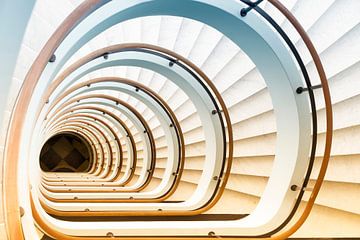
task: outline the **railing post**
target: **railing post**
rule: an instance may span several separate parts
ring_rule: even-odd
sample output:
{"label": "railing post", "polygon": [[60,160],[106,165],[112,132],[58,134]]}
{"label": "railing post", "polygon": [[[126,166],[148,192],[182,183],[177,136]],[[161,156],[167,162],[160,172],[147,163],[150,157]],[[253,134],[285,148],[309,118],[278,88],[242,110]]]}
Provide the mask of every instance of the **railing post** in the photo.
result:
{"label": "railing post", "polygon": [[264,0],[258,0],[255,2],[249,2],[249,7],[245,8],[242,8],[240,12],[240,15],[243,17],[245,17],[247,14],[249,12],[254,8],[258,6],[258,4],[259,4]]}

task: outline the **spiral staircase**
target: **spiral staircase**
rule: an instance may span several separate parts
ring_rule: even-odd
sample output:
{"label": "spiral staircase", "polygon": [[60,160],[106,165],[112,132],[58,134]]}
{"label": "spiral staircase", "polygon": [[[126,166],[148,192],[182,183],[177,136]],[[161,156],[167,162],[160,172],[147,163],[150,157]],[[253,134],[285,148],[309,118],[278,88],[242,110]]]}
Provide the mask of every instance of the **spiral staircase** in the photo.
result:
{"label": "spiral staircase", "polygon": [[0,142],[1,179],[0,239],[259,239],[360,238],[360,124],[359,96],[360,82],[360,1],[352,0],[221,0],[61,0],[0,0],[1,95],[0,104],[1,137]]}

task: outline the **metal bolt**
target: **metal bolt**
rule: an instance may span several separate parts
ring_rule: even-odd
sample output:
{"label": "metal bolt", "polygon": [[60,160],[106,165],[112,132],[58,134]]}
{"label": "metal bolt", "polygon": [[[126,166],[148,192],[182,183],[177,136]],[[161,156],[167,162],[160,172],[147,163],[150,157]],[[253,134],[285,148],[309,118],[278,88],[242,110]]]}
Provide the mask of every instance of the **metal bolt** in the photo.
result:
{"label": "metal bolt", "polygon": [[240,14],[243,18],[244,17],[247,15],[247,12],[245,8],[242,8],[240,12]]}
{"label": "metal bolt", "polygon": [[296,90],[297,95],[298,94],[301,94],[304,90],[304,88],[302,87],[298,87]]}
{"label": "metal bolt", "polygon": [[257,5],[261,3],[264,0],[257,0],[256,2],[252,2],[250,6],[246,8],[242,8],[240,12],[240,15],[243,17],[245,17],[249,11],[250,12],[253,8],[257,7]]}
{"label": "metal bolt", "polygon": [[169,63],[169,67],[175,66],[173,65],[179,61],[176,59],[172,59],[174,60],[170,60]]}
{"label": "metal bolt", "polygon": [[293,191],[294,191],[298,190],[298,186],[296,185],[292,185],[290,189]]}
{"label": "metal bolt", "polygon": [[19,209],[20,213],[20,217],[23,217],[25,213],[25,212],[24,208],[20,206]]}
{"label": "metal bolt", "polygon": [[51,63],[56,61],[56,55],[54,54],[53,53],[49,60],[50,63],[51,61]]}

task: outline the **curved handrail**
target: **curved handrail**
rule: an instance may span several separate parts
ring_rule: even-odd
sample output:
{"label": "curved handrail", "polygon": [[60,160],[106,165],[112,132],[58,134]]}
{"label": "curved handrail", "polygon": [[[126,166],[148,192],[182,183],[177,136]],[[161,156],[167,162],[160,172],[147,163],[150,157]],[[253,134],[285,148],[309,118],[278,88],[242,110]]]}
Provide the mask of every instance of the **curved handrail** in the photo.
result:
{"label": "curved handrail", "polygon": [[[79,97],[79,99],[83,99],[98,98],[106,99],[115,103],[115,104],[119,104],[130,110],[129,111],[139,120],[139,121],[145,130],[149,140],[153,142],[154,140],[151,134],[151,130],[146,121],[138,111],[133,107],[127,103],[119,99],[112,96],[105,95],[101,94],[100,95],[94,94],[96,95],[88,95],[85,97]],[[74,100],[78,100],[78,98],[74,98]],[[151,146],[154,146],[154,143],[152,143]],[[70,100],[69,103],[71,102]],[[65,104],[64,107],[66,106]]]}
{"label": "curved handrail", "polygon": [[[230,136],[231,132],[231,124],[229,124],[230,121],[228,121],[229,130],[229,133],[230,131],[229,136]],[[182,65],[181,64],[181,60],[177,60],[176,64]],[[229,171],[229,169],[230,163],[226,168],[227,170],[225,171]],[[224,174],[225,177],[223,179],[226,179],[228,175],[226,174]],[[225,110],[222,111],[224,111],[224,115],[226,116],[227,114]],[[232,152],[232,149],[229,148],[229,152]],[[226,108],[224,103],[223,107],[224,109]],[[211,81],[209,79],[210,84],[208,85],[211,85]],[[220,176],[220,178],[224,176],[220,175],[219,178]],[[54,101],[57,102],[55,101],[59,101],[55,99]],[[219,110],[216,112],[220,112]],[[227,180],[224,180],[223,184],[225,181]],[[220,96],[220,95],[221,94],[217,95]],[[132,48],[131,50],[133,50]],[[230,138],[232,137],[228,137]]]}
{"label": "curved handrail", "polygon": [[[327,132],[324,158],[319,175],[319,177],[315,185],[315,187],[310,199],[309,204],[311,201],[315,201],[315,198],[320,188],[326,169],[329,153],[330,155],[331,137],[331,133]],[[306,218],[306,213],[307,215],[309,211],[310,212],[312,206],[308,207],[308,204],[305,210],[307,210],[303,213],[302,217],[299,222],[304,221]],[[322,76],[323,71],[320,60],[319,63],[316,63],[316,66],[319,72],[320,77]],[[332,129],[332,119],[330,114],[330,118],[331,119],[327,118],[327,130]],[[325,97],[325,101],[326,103],[330,103],[330,95],[326,96]],[[326,77],[324,72],[323,77],[325,78],[321,78],[321,81],[326,83]],[[326,88],[324,91],[324,96],[327,92],[328,95],[328,88],[326,84]],[[318,61],[319,60],[317,55],[315,51],[315,55],[313,52],[312,54],[313,58],[317,56]],[[309,45],[313,47],[311,43],[312,42],[306,44]],[[329,114],[328,110],[326,114]],[[303,219],[303,216],[305,216],[305,219]],[[330,108],[330,112],[331,114],[331,110]],[[311,49],[314,50],[316,49]]]}
{"label": "curved handrail", "polygon": [[[109,190],[105,188],[105,189],[98,190],[100,189],[94,189],[92,190],[87,188],[86,190],[77,189],[72,182],[67,182],[67,187],[72,187],[72,193],[81,192],[109,192],[113,191],[113,189]],[[171,196],[171,195],[176,189],[178,183],[180,179],[178,176],[178,180],[174,182],[172,186],[166,193],[162,195],[151,199],[156,199],[156,201],[161,201]],[[106,196],[102,196],[102,199],[97,201],[100,202],[104,199],[104,202],[123,201],[123,199],[113,200],[115,199],[105,199]],[[51,198],[51,200],[56,201],[63,202],[70,201],[67,199],[57,199]],[[60,190],[54,190],[54,189],[51,191],[56,192],[67,192],[67,190],[66,189]],[[140,198],[135,198],[135,195],[134,198],[134,202],[137,201],[144,201]],[[72,108],[72,110],[77,110],[87,108],[85,107],[81,108]],[[78,199],[78,201],[86,201],[86,199]],[[87,199],[90,201],[95,201],[97,200],[91,199]],[[98,183],[94,183],[94,185],[99,186],[99,184]],[[182,172],[182,168],[181,168],[177,171]],[[89,109],[93,108],[96,109],[95,107],[88,107]],[[100,185],[105,187],[104,183]],[[97,110],[102,111],[102,108]],[[177,173],[176,173],[176,175],[182,175]],[[111,187],[115,187],[112,184]],[[116,190],[120,190],[122,189],[118,189]]]}
{"label": "curved handrail", "polygon": [[293,223],[291,227],[283,233],[276,236],[272,239],[284,239],[290,236],[298,230],[308,217],[315,202],[315,200],[319,192],[326,173],[327,167],[329,162],[331,149],[333,126],[333,121],[331,100],[329,88],[326,75],[319,56],[312,42],[306,32],[301,25],[290,11],[282,4],[277,0],[268,0],[271,4],[275,6],[289,21],[300,35],[310,53],[313,60],[321,82],[325,104],[326,114],[326,132],[324,154],[319,173],[309,199],[301,215],[295,223]]}
{"label": "curved handrail", "polygon": [[[109,131],[113,136],[113,138],[117,144],[117,145],[119,149],[120,165],[121,167],[122,159],[122,148],[120,142],[120,140],[117,135],[114,131],[109,125],[99,118],[96,118],[96,121],[102,124],[105,128],[109,130]],[[110,150],[110,161],[108,165],[111,166],[113,163],[113,159],[114,161],[112,154],[114,151],[112,150],[112,146],[109,144],[110,140],[108,139],[107,138],[106,142],[109,146]],[[89,115],[81,114],[75,114],[72,116],[67,116],[66,119],[62,119],[66,121],[69,119],[72,119],[74,116],[79,117],[89,117]],[[103,178],[106,178],[110,173],[111,172],[107,172]],[[60,121],[57,125],[65,124],[67,123],[61,122]],[[89,123],[88,124],[88,125],[93,126],[93,124]],[[69,112],[72,111],[74,110],[69,110]],[[102,167],[104,167],[103,164]],[[92,117],[91,119],[93,119]]]}
{"label": "curved handrail", "polygon": [[[113,113],[103,108],[91,106],[90,106],[85,109],[95,110],[101,113],[105,113],[108,117],[109,116],[117,122],[124,130],[126,134],[126,137],[128,137],[131,145],[132,159],[130,174],[126,180],[120,183],[123,184],[127,184],[131,179],[134,173],[134,172],[136,165],[136,157],[137,159],[136,147],[133,135],[130,130],[122,120],[117,116]],[[75,99],[69,102],[74,102],[82,100],[88,98],[81,97]],[[109,181],[116,180],[119,176],[118,174],[111,179],[109,179]],[[86,108],[77,107],[76,110],[80,109],[84,109]],[[65,113],[62,114],[66,114],[66,111]],[[75,110],[74,107],[73,110]],[[94,120],[96,119],[95,117]]]}
{"label": "curved handrail", "polygon": [[[107,82],[117,82],[132,86],[136,89],[140,89],[141,90],[148,95],[158,103],[170,118],[171,123],[174,127],[178,139],[180,150],[180,157],[179,155],[180,160],[180,164],[183,165],[183,161],[184,151],[181,146],[183,146],[183,142],[182,135],[179,124],[173,119],[176,119],[175,115],[172,111],[167,105],[166,102],[161,99],[156,93],[145,86],[141,84],[125,79],[119,78],[108,78],[104,77],[106,78],[101,78],[90,80],[86,82],[78,84],[72,87],[63,93],[58,99],[62,99],[66,96],[80,88],[91,85],[96,83]],[[61,100],[55,100],[53,104],[49,108],[49,112],[57,103]],[[154,169],[154,163],[156,162],[152,161],[152,166],[150,166],[150,169]],[[146,132],[151,132],[151,129],[146,129]],[[152,154],[155,154],[155,151],[152,151]]]}
{"label": "curved handrail", "polygon": [[[106,138],[102,134],[98,132],[94,133],[93,131],[89,130],[85,127],[87,127],[86,125],[82,127],[79,127],[80,129],[87,130],[96,140],[100,147],[100,158],[101,160],[105,159],[105,151],[103,146],[99,137]],[[58,176],[55,178],[47,177],[43,176],[43,180],[44,179],[50,182],[53,181],[58,181],[59,179],[59,177]],[[62,128],[62,126],[58,127],[61,128]],[[59,174],[55,174],[57,175]],[[95,146],[95,143],[94,144]],[[98,157],[98,154],[97,155]]]}
{"label": "curved handrail", "polygon": [[33,93],[36,84],[41,74],[43,69],[48,63],[48,61],[53,53],[53,51],[62,41],[70,30],[79,23],[79,19],[89,15],[99,7],[107,3],[110,0],[89,0],[79,6],[76,11],[72,12],[69,16],[63,23],[62,27],[58,28],[58,30],[47,42],[27,74],[22,87],[22,94],[18,95],[17,102],[12,114],[12,123],[9,129],[10,134],[6,145],[12,147],[6,149],[7,159],[7,171],[5,171],[4,184],[4,191],[6,194],[4,197],[4,207],[6,210],[5,216],[6,222],[6,226],[9,237],[16,238],[24,238],[22,231],[20,216],[19,203],[17,192],[17,187],[18,183],[17,176],[19,150],[21,134],[24,125],[22,124],[25,113],[29,105],[29,100]]}

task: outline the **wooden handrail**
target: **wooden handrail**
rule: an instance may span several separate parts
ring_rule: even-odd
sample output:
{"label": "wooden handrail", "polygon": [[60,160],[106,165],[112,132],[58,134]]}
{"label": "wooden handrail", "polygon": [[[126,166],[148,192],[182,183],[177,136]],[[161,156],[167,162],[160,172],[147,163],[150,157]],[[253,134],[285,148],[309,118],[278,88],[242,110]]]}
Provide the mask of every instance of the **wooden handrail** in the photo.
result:
{"label": "wooden handrail", "polygon": [[[133,159],[132,162],[132,169],[130,174],[127,180],[122,183],[122,184],[126,184],[130,181],[133,176],[136,165],[136,160],[137,156],[136,147],[133,135],[130,130],[122,120],[117,116],[111,112],[103,108],[97,107],[89,106],[87,107],[82,107],[72,108],[73,112],[74,111],[81,109],[88,109],[93,110],[104,113],[108,116],[112,117],[112,118],[120,124],[125,131],[130,141],[132,148]],[[73,100],[68,104],[70,104],[77,101],[81,99],[85,99],[85,97],[81,97]],[[116,181],[116,180],[119,176],[119,174],[117,174],[113,179],[109,179],[109,181]],[[62,113],[65,114],[69,111]]]}
{"label": "wooden handrail", "polygon": [[[170,189],[163,195],[159,197],[149,199],[137,198],[133,200],[125,199],[80,199],[76,200],[68,199],[57,199],[46,196],[49,200],[56,202],[72,202],[70,201],[79,202],[125,202],[123,201],[129,202],[133,201],[138,202],[156,201],[157,202],[162,201],[166,199],[171,196],[176,189],[177,185],[175,181],[174,182],[174,183]],[[83,185],[77,185],[77,183],[71,182],[66,182],[66,187],[72,189],[72,193],[85,192],[113,192],[113,188],[112,189],[104,188],[99,189],[98,187],[101,186],[106,186],[104,183],[99,185],[99,183],[94,182],[94,184],[97,188],[92,190],[90,189],[85,190],[77,189],[76,186],[85,186]],[[59,192],[68,193],[68,189],[61,190],[57,190],[49,189],[45,184],[44,186],[45,188],[50,191],[55,192]],[[93,182],[89,182],[86,186],[91,186]],[[137,190],[133,191],[126,191],[129,192],[136,192]],[[71,110],[76,110],[79,108],[74,108]],[[117,192],[121,191],[121,189],[117,189]],[[181,181],[178,177],[177,182]],[[46,183],[50,186],[52,184]],[[114,187],[112,184],[111,187]]]}
{"label": "wooden handrail", "polygon": [[[88,131],[88,133],[83,132],[85,131],[80,132],[77,130],[76,134],[81,134],[85,135],[89,138],[89,142],[91,142],[91,146],[93,147],[95,155],[96,156],[98,155],[97,150],[95,146],[98,143],[101,149],[101,153],[100,153],[101,155],[103,151],[103,147],[100,143],[100,140],[98,136],[92,132],[90,131]],[[55,178],[49,177],[47,177],[43,176],[43,180],[45,180],[49,182],[56,181],[60,180],[59,179],[54,177]],[[95,139],[95,143],[90,136],[90,135]],[[68,129],[68,127],[66,131],[67,133]],[[102,156],[103,159],[103,155],[100,156]],[[95,162],[94,164],[96,164]],[[79,128],[80,130],[80,127]],[[97,161],[97,158],[96,159]]]}
{"label": "wooden handrail", "polygon": [[[68,102],[60,106],[64,107],[63,108],[74,102],[86,99],[87,98],[92,97],[97,98],[95,97],[103,98],[119,103],[119,102],[124,103],[121,105],[126,105],[129,110],[136,116],[138,117],[139,121],[141,121],[145,129],[150,129],[147,125],[146,121],[142,118],[140,113],[139,113],[132,107],[129,106],[131,105],[126,104],[122,101],[118,100],[117,98],[105,95],[100,95],[92,95],[84,97],[79,97],[75,98]],[[122,120],[113,114],[104,109],[103,112],[107,112],[108,115],[113,117],[114,118],[120,123],[122,123],[122,126],[126,129],[127,129],[128,134],[133,144],[134,149],[136,148],[133,140],[133,136],[129,129],[127,128],[126,124],[122,122]],[[61,109],[57,109],[54,114],[58,114]],[[135,157],[137,156],[135,155],[134,155]]]}
{"label": "wooden handrail", "polygon": [[[116,142],[120,150],[119,152],[120,160],[120,165],[121,167],[122,159],[122,147],[120,143],[120,140],[114,130],[104,121],[99,118],[96,117],[96,121],[102,124],[105,128],[109,130],[113,136],[113,138]],[[74,115],[66,116],[66,120],[64,119],[65,121],[74,117],[74,116],[79,117],[88,117],[92,120],[94,119],[93,117],[87,114],[72,114]],[[110,154],[111,156],[109,165],[112,165],[113,163],[113,159],[112,152],[114,152],[110,144],[109,145],[109,146],[111,154]],[[74,111],[78,109],[72,109],[68,111],[68,113]],[[105,178],[111,173],[109,172],[103,177]],[[59,122],[59,124],[63,124],[63,122]],[[110,142],[110,140],[107,140],[107,142]],[[91,125],[93,124],[88,124]],[[65,113],[66,115],[66,112]]]}
{"label": "wooden handrail", "polygon": [[[179,142],[180,152],[179,167],[175,178],[175,182],[174,186],[177,187],[179,183],[182,171],[184,164],[184,155],[185,155],[183,134],[182,133],[180,125],[174,113],[165,101],[156,93],[152,90],[146,86],[137,82],[122,78],[110,77],[104,77],[100,78],[94,79],[81,83],[75,85],[70,88],[58,97],[52,104],[49,108],[48,112],[50,112],[57,103],[66,96],[75,91],[79,89],[87,86],[91,86],[93,84],[104,82],[113,82],[122,83],[133,86],[133,87],[141,90],[161,104],[161,106],[167,113],[170,118],[175,129],[177,134],[177,138]],[[146,185],[136,190],[137,191],[141,190],[150,183],[150,175]],[[155,157],[153,157],[151,169],[155,168],[154,163],[155,165]],[[147,127],[146,132],[151,133],[151,129]],[[173,193],[176,190],[174,189],[170,191]],[[130,104],[123,104],[128,107]],[[155,154],[154,147],[152,153]],[[151,144],[155,147],[154,142]],[[153,171],[148,174],[152,175]],[[119,103],[119,100],[114,101]]]}
{"label": "wooden handrail", "polygon": [[[95,119],[93,118],[95,117],[86,114],[82,114],[78,113],[73,115],[75,116],[73,117],[87,117],[91,120]],[[144,187],[145,189],[145,184],[147,185],[149,183],[144,183],[142,186],[133,190],[132,191],[136,192],[142,190]],[[66,183],[71,184],[71,182],[74,182],[74,179],[64,179],[64,182],[68,182]],[[99,119],[100,118],[96,118],[98,122],[103,122],[101,123],[106,124]],[[154,162],[155,160],[155,158],[152,158],[151,161]],[[77,109],[73,109],[68,111],[69,112]],[[106,181],[111,181],[111,179],[107,179]],[[79,122],[75,120],[71,122]],[[150,151],[154,151],[154,149],[150,149]],[[67,116],[66,116],[66,118],[72,118]],[[92,179],[88,181],[92,181],[94,179]],[[82,108],[78,108],[77,110],[81,109]],[[113,152],[111,149],[111,153]],[[109,128],[111,127],[109,126],[108,126]],[[149,177],[150,179],[152,178],[150,177]],[[108,164],[111,165],[113,164]],[[97,175],[99,175],[98,173]],[[61,192],[60,190],[59,192]]]}
{"label": "wooden handrail", "polygon": [[68,16],[57,30],[51,37],[45,45],[31,67],[26,76],[19,96],[15,107],[12,114],[11,124],[9,128],[9,132],[5,150],[6,158],[6,168],[3,185],[4,194],[5,223],[9,239],[24,239],[20,218],[17,172],[19,155],[20,141],[23,128],[23,120],[28,109],[30,99],[43,70],[47,64],[54,51],[60,44],[71,30],[84,18],[103,5],[111,0],[87,0]]}
{"label": "wooden handrail", "polygon": [[[111,145],[107,143],[109,142],[109,141],[106,136],[101,130],[101,129],[94,124],[90,121],[80,120],[72,120],[72,122],[70,123],[66,123],[66,125],[77,123],[79,123],[83,124],[82,128],[87,128],[87,126],[89,126],[93,128],[104,138],[110,149],[111,149]],[[103,160],[105,156],[105,152],[103,148],[101,148],[102,152]],[[87,117],[84,115],[77,115],[77,117]],[[112,154],[110,154],[110,162],[112,162]],[[102,169],[105,163],[102,161],[101,167]],[[101,173],[101,171],[97,174],[95,175],[100,175]],[[112,150],[109,151],[112,153]],[[104,125],[105,127],[107,126],[105,125]],[[89,131],[91,131],[90,129]]]}
{"label": "wooden handrail", "polygon": [[[119,104],[127,108],[139,120],[146,131],[146,133],[148,136],[150,143],[151,146],[155,146],[154,139],[152,135],[151,130],[145,119],[142,116],[136,109],[129,104],[115,97],[101,94],[102,95],[87,95],[86,98],[90,98],[91,96],[96,97],[101,97],[101,98],[109,100]],[[150,149],[150,151],[154,151],[154,149]],[[56,113],[61,110],[59,109]],[[74,98],[75,100],[78,98]]]}
{"label": "wooden handrail", "polygon": [[311,55],[315,64],[321,82],[324,99],[325,103],[326,115],[326,132],[324,154],[319,173],[313,189],[310,196],[309,200],[306,204],[305,208],[296,222],[291,225],[287,230],[281,233],[270,238],[271,239],[286,239],[298,230],[302,225],[305,221],[309,215],[315,202],[315,200],[319,192],[325,176],[330,157],[333,129],[333,121],[331,99],[330,92],[326,75],[319,56],[312,42],[304,29],[298,21],[290,11],[282,4],[277,0],[267,0],[275,7],[286,17],[296,30],[305,44]]}
{"label": "wooden handrail", "polygon": [[[311,194],[310,198],[306,206],[304,211],[301,216],[297,221],[290,229],[283,233],[266,239],[283,239],[288,236],[289,236],[299,228],[306,219],[310,212],[314,203],[324,178],[330,155],[331,142],[332,136],[332,120],[331,101],[326,76],[324,71],[319,57],[315,49],[310,40],[301,26],[288,10],[276,0],[268,0],[283,13],[295,27],[303,39],[311,54],[313,58],[322,83],[324,96],[325,100],[327,121],[326,144],[325,142],[324,158],[322,162],[319,174],[314,189]],[[53,236],[60,239],[84,239],[80,237],[74,237],[65,235],[58,232],[53,229],[47,227],[41,219],[36,211],[36,209],[33,205],[32,208],[34,217],[41,227],[47,231],[52,232]],[[150,239],[189,239],[190,238],[175,237],[163,237],[155,237],[153,238],[147,238]],[[121,238],[124,239],[144,239],[142,238],[135,238],[132,237],[128,238]],[[97,237],[95,238],[88,237],[85,239],[103,239]],[[205,239],[204,237],[201,239]],[[189,237],[194,238],[196,237]]]}
{"label": "wooden handrail", "polygon": [[[54,99],[52,105],[47,109],[49,113],[57,103],[63,98],[72,92],[82,87],[89,86],[95,83],[110,81],[117,81],[121,80],[128,84],[132,84],[125,79],[113,78],[99,78],[95,80],[90,80],[83,83],[77,84],[73,86],[68,89],[63,93],[59,95],[57,99]],[[217,91],[215,87],[211,82],[201,70],[194,65],[192,67],[197,69],[197,73],[204,78],[206,78],[208,84],[215,93],[216,91],[218,95],[216,95],[217,99],[221,99],[221,95]],[[229,117],[226,106],[225,107],[224,101],[220,103],[227,120],[227,124],[229,133],[228,137],[232,140],[231,121],[230,123]],[[226,183],[222,182],[220,182],[224,184],[218,190],[216,195],[208,204],[210,205],[215,203],[220,197],[222,192],[221,188],[224,188]],[[221,176],[225,182],[226,182],[228,176],[230,172],[230,168],[231,164],[226,166],[228,173]],[[229,154],[232,158],[232,141],[230,141]],[[137,87],[140,89],[143,89],[147,87],[137,83]],[[180,56],[177,56],[181,61],[188,62],[187,60]],[[52,211],[58,215],[60,211]],[[196,210],[191,214],[198,214]],[[204,211],[209,208],[203,207]],[[161,48],[157,48],[158,50],[162,50]],[[100,214],[98,211],[96,214]],[[149,44],[145,46],[150,46]],[[163,212],[168,212],[167,210]],[[191,65],[191,63],[188,64]],[[134,213],[137,214],[139,213]]]}

